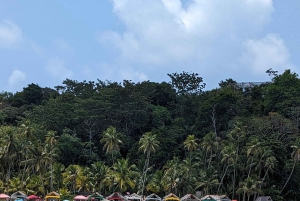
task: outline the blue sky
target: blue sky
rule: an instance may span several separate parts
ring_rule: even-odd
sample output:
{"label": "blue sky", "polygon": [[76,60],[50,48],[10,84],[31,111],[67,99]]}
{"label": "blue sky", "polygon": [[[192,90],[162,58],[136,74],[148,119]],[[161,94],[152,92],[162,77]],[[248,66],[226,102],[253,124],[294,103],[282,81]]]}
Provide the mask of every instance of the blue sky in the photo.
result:
{"label": "blue sky", "polygon": [[264,0],[112,0],[55,0],[47,1],[33,0],[29,1],[13,0],[0,0],[0,91],[17,92],[32,82],[43,87],[53,87],[59,85],[67,78],[79,81],[108,80],[121,82],[124,78],[137,82],[147,80],[158,82],[170,80],[166,74],[185,71],[198,73],[207,85],[206,89],[217,88],[219,81],[231,78],[239,82],[253,81],[270,81],[270,77],[264,72],[270,67],[282,73],[286,68],[300,74],[300,11],[300,1]]}

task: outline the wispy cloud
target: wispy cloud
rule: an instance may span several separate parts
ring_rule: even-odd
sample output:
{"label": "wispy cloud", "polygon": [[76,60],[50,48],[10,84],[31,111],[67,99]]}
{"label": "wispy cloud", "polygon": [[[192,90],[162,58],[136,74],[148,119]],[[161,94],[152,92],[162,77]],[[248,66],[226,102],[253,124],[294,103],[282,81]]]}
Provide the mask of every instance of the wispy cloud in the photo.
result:
{"label": "wispy cloud", "polygon": [[13,73],[9,76],[8,83],[8,88],[12,89],[16,87],[20,87],[18,86],[24,83],[22,82],[26,80],[26,74],[23,72],[17,69],[12,72]]}
{"label": "wispy cloud", "polygon": [[65,64],[64,60],[60,58],[56,57],[57,58],[50,59],[46,65],[45,70],[52,76],[61,80],[61,81],[67,78],[71,78],[73,76],[73,72],[66,67]]}
{"label": "wispy cloud", "polygon": [[17,47],[20,42],[22,42],[23,39],[22,32],[21,28],[19,27],[14,23],[8,20],[1,20],[0,23],[0,47],[5,48],[13,48]]}
{"label": "wispy cloud", "polygon": [[[185,8],[180,0],[112,0],[114,7],[114,12],[125,25],[126,29],[122,34],[113,31],[109,31],[98,33],[97,36],[102,45],[107,45],[107,48],[115,48],[115,53],[119,56],[116,60],[115,65],[124,72],[131,68],[133,72],[138,72],[145,77],[152,78],[157,75],[157,72],[168,71],[169,73],[180,70],[200,72],[202,76],[209,76],[214,73],[213,68],[222,68],[218,63],[222,63],[226,65],[230,62],[234,63],[243,47],[243,41],[256,35],[262,28],[267,23],[271,20],[271,15],[274,10],[272,0],[226,0],[222,1],[216,0],[194,0]],[[133,74],[127,74],[128,78]],[[231,52],[227,51],[231,48]]]}
{"label": "wispy cloud", "polygon": [[260,75],[266,71],[267,69],[272,68],[275,70],[282,72],[287,69],[293,69],[294,67],[290,60],[290,55],[288,50],[283,39],[279,35],[273,34],[267,34],[264,38],[247,40],[245,44],[246,50],[242,57],[242,61],[244,65],[249,67],[255,75]]}

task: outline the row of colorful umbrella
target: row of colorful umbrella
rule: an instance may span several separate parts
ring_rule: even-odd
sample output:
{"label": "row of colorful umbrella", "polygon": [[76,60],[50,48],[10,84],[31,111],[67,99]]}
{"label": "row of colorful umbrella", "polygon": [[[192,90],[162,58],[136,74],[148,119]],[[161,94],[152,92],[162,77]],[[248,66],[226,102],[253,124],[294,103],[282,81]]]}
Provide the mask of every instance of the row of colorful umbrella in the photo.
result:
{"label": "row of colorful umbrella", "polygon": [[24,194],[20,192],[17,192],[11,195],[11,196],[4,194],[0,194],[0,200],[9,200],[9,199],[17,201],[20,200],[25,200],[22,198],[26,198],[26,200],[33,200],[37,201],[38,200],[42,200],[42,198],[38,196],[34,195],[31,195],[27,196]]}
{"label": "row of colorful umbrella", "polygon": [[[190,194],[185,195],[181,198],[171,193],[162,198],[155,194],[152,194],[146,197],[142,198],[143,197],[134,193],[132,194],[128,194],[124,196],[120,193],[116,192],[106,197],[106,200],[115,201],[171,201],[232,201],[226,196],[208,195],[201,198],[198,198],[197,196]],[[9,200],[14,201],[42,201],[43,199],[41,197],[34,195],[27,196],[23,193],[19,191],[10,196],[5,194],[0,194],[0,201],[2,200],[9,201]],[[73,198],[74,201],[105,201],[105,197],[98,193],[94,193],[88,196],[78,195]],[[50,192],[52,193],[47,194],[44,200],[46,201],[59,201],[60,197],[59,193],[54,192]]]}

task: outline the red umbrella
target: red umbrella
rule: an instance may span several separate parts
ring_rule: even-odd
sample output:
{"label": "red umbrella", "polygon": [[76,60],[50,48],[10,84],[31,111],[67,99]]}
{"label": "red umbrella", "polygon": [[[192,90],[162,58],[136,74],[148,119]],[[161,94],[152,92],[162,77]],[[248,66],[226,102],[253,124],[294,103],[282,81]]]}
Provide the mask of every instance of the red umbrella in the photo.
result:
{"label": "red umbrella", "polygon": [[28,199],[42,199],[38,196],[34,195],[30,195],[29,197],[28,195]]}
{"label": "red umbrella", "polygon": [[0,194],[0,199],[6,199],[11,197],[5,194]]}

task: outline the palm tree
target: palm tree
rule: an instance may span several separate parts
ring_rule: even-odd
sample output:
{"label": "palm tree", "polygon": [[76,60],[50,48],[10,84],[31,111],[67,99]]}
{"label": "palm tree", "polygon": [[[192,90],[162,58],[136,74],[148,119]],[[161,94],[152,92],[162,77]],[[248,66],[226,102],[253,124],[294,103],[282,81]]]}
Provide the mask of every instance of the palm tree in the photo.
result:
{"label": "palm tree", "polygon": [[56,148],[57,142],[58,144],[56,137],[57,139],[56,132],[52,131],[48,131],[47,135],[46,136],[46,147],[48,148],[50,157],[50,190],[52,193],[53,189],[53,162],[55,161],[55,157],[57,156],[56,152],[59,150]]}
{"label": "palm tree", "polygon": [[69,184],[70,184],[71,188],[72,188],[74,196],[76,193],[76,189],[78,182],[78,178],[81,173],[82,169],[79,165],[69,165],[65,170],[65,172],[63,174],[64,180],[63,178],[64,183]]}
{"label": "palm tree", "polygon": [[86,194],[86,190],[90,192],[93,190],[94,186],[93,182],[92,181],[92,173],[89,167],[83,167],[82,170],[79,175],[78,180],[79,192],[82,191],[82,194]]}
{"label": "palm tree", "polygon": [[241,122],[236,122],[233,129],[231,131],[227,136],[231,142],[235,145],[236,149],[236,154],[234,166],[232,188],[232,198],[233,200],[235,196],[235,192],[236,174],[236,167],[238,163],[240,150],[240,146],[243,141],[244,141],[246,134],[245,130],[245,126],[243,126]]}
{"label": "palm tree", "polygon": [[23,182],[19,179],[21,178],[15,177],[14,177],[10,179],[9,182],[9,187],[8,191],[9,193],[13,193],[18,191],[23,190]]}
{"label": "palm tree", "polygon": [[147,186],[147,190],[153,192],[157,194],[163,191],[164,189],[162,181],[163,181],[163,172],[162,170],[158,170],[156,171],[151,175],[151,179],[148,184]]}
{"label": "palm tree", "polygon": [[27,195],[29,191],[30,193],[34,194],[41,194],[43,191],[43,187],[41,187],[40,180],[39,176],[33,175],[31,175],[28,179],[28,181],[26,187]]}
{"label": "palm tree", "polygon": [[104,143],[104,145],[103,149],[106,150],[107,155],[109,153],[113,154],[112,155],[112,159],[114,164],[114,154],[113,156],[114,151],[119,151],[119,144],[121,144],[123,143],[119,138],[121,134],[117,132],[115,127],[111,126],[105,131],[104,131],[102,139],[99,141],[102,143]]}
{"label": "palm tree", "polygon": [[197,185],[195,189],[203,188],[205,193],[206,194],[210,194],[210,190],[215,187],[219,185],[218,179],[216,179],[217,176],[216,171],[215,171],[211,168],[209,168],[204,171],[206,172],[201,172],[203,175],[201,179],[200,179],[201,181],[196,183]]}
{"label": "palm tree", "polygon": [[158,147],[160,142],[156,139],[156,135],[151,133],[152,132],[147,132],[141,137],[139,141],[139,146],[140,144],[139,150],[142,150],[146,155],[147,156],[143,170],[142,176],[141,180],[142,184],[141,194],[143,195],[144,188],[145,184],[146,176],[148,169],[150,157],[150,155],[153,151],[154,153]]}
{"label": "palm tree", "polygon": [[210,157],[209,162],[207,167],[209,167],[210,166],[213,154],[213,150],[217,148],[218,144],[218,142],[216,140],[215,134],[212,132],[209,133],[204,136],[203,141],[201,144],[204,149],[206,152],[206,157],[208,152],[210,153]]}
{"label": "palm tree", "polygon": [[237,191],[238,194],[243,193],[243,201],[246,201],[245,199],[246,193],[247,195],[247,201],[250,201],[249,200],[251,195],[257,193],[262,193],[262,192],[258,186],[260,185],[261,181],[259,181],[251,177],[247,177],[244,181],[240,182],[240,186],[241,186]]}
{"label": "palm tree", "polygon": [[103,188],[103,180],[105,179],[105,175],[107,174],[109,168],[102,162],[101,161],[97,161],[91,165],[91,170],[94,183],[95,187],[95,190],[93,191],[102,192]]}
{"label": "palm tree", "polygon": [[[180,186],[183,192],[181,193],[188,192],[193,192],[195,188],[195,184],[197,180],[197,178],[196,177],[199,166],[199,161],[198,163],[199,158],[194,158],[198,160],[196,161],[191,160],[194,159],[189,157],[185,159],[180,163],[180,173],[178,174],[182,175],[180,177],[179,187]],[[180,192],[179,193],[180,195]]]}
{"label": "palm tree", "polygon": [[251,154],[252,155],[251,159],[250,166],[248,174],[248,177],[250,177],[251,172],[253,164],[254,157],[255,159],[257,158],[261,156],[259,155],[262,155],[263,150],[261,146],[261,141],[256,137],[255,137],[250,141],[251,142],[247,144],[248,148],[247,151],[247,156],[248,158]]}
{"label": "palm tree", "polygon": [[55,182],[53,183],[56,184],[56,189],[60,189],[61,187],[62,182],[63,184],[62,179],[62,174],[65,169],[65,166],[63,164],[57,163],[53,165],[53,177]]}
{"label": "palm tree", "polygon": [[197,138],[196,140],[194,135],[188,135],[186,140],[184,142],[184,144],[183,142],[185,148],[187,148],[190,153],[190,159],[191,157],[191,153],[197,149],[198,147]]}
{"label": "palm tree", "polygon": [[264,166],[266,169],[264,176],[262,180],[262,182],[260,186],[260,190],[262,186],[262,185],[265,180],[266,176],[267,176],[269,171],[272,172],[273,172],[275,167],[276,167],[277,161],[275,157],[273,156],[271,156],[267,158]]}
{"label": "palm tree", "polygon": [[25,122],[20,125],[19,130],[20,128],[20,133],[27,139],[31,140],[34,139],[34,134],[33,134],[35,130],[31,125],[29,120],[26,120]]}
{"label": "palm tree", "polygon": [[28,159],[25,160],[20,163],[25,164],[29,165],[28,166],[28,171],[37,172],[39,172],[40,177],[40,181],[42,184],[44,190],[43,194],[45,195],[46,191],[44,183],[44,179],[43,176],[46,171],[49,164],[50,164],[51,160],[50,156],[46,149],[40,144],[36,144],[29,148]]}
{"label": "palm tree", "polygon": [[19,144],[17,136],[17,130],[15,127],[9,126],[1,126],[0,131],[1,141],[3,142],[3,146],[1,150],[0,159],[0,163],[3,167],[6,172],[6,184],[10,178],[11,174],[11,169],[16,161],[20,157],[20,153],[18,148]]}
{"label": "palm tree", "polygon": [[227,164],[225,170],[218,187],[217,194],[219,194],[219,190],[221,186],[223,183],[224,178],[227,172],[229,166],[234,165],[236,156],[236,150],[233,144],[230,144],[226,146],[222,149],[221,153],[223,157],[221,161],[222,163],[226,163]]}
{"label": "palm tree", "polygon": [[117,160],[117,161],[112,167],[112,171],[109,173],[112,174],[114,178],[114,182],[115,182],[119,191],[124,191],[129,188],[133,189],[135,186],[135,179],[139,176],[140,176],[135,165],[129,165],[128,159],[125,159],[124,158]]}
{"label": "palm tree", "polygon": [[163,167],[164,171],[164,174],[162,182],[164,187],[164,190],[170,193],[176,193],[177,187],[179,183],[181,176],[182,171],[180,169],[180,162],[179,158],[175,157],[172,160],[168,161],[166,165]]}
{"label": "palm tree", "polygon": [[293,165],[292,170],[287,180],[281,190],[280,193],[281,194],[284,189],[289,181],[294,171],[296,165],[300,158],[300,138],[297,138],[295,144],[291,146],[293,149],[293,151],[291,155],[294,161]]}

